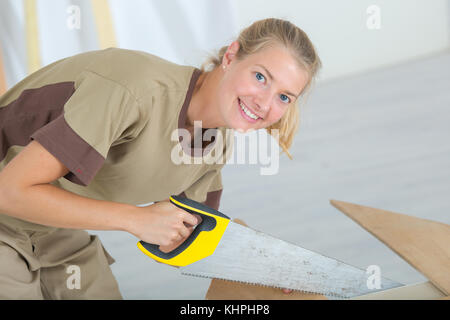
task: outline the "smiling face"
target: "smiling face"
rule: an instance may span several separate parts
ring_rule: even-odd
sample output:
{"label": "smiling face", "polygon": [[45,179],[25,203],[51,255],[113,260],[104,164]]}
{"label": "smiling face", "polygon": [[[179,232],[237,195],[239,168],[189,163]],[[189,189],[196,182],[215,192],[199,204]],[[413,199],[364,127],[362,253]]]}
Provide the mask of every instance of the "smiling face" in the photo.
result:
{"label": "smiling face", "polygon": [[308,82],[308,75],[298,64],[289,51],[281,46],[276,45],[268,47],[248,56],[241,60],[236,59],[236,53],[239,48],[238,42],[233,42],[225,54],[220,68],[224,73],[218,88],[220,113],[227,127],[246,132],[250,130],[265,128],[279,121],[286,111],[295,103],[298,96]]}

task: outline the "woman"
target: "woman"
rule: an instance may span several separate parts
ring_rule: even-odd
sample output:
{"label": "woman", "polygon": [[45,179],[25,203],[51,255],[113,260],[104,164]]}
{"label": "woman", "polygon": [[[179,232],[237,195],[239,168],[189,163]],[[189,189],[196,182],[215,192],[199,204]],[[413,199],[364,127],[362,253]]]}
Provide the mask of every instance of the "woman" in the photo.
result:
{"label": "woman", "polygon": [[[298,100],[309,88],[321,65],[312,43],[304,32],[289,22],[276,19],[267,19],[256,22],[242,31],[237,40],[219,50],[219,56],[205,63],[201,69],[174,64],[144,52],[113,48],[85,53],[57,61],[30,75],[12,88],[0,98],[0,268],[0,297],[22,299],[114,299],[122,298],[109,265],[114,261],[104,249],[96,236],[89,235],[84,229],[126,231],[147,242],[160,245],[161,250],[169,251],[186,239],[200,219],[165,201],[171,195],[182,195],[218,209],[222,190],[221,175],[222,163],[175,164],[171,156],[178,147],[182,154],[193,159],[207,156],[218,143],[214,140],[198,148],[191,148],[189,141],[172,140],[173,134],[185,130],[194,134],[194,121],[202,121],[202,128],[208,128],[229,138],[231,129],[246,131],[256,129],[279,130],[279,144],[287,153],[298,125]],[[81,276],[78,285],[68,283],[73,270],[78,270]],[[156,202],[146,208],[135,205]]]}

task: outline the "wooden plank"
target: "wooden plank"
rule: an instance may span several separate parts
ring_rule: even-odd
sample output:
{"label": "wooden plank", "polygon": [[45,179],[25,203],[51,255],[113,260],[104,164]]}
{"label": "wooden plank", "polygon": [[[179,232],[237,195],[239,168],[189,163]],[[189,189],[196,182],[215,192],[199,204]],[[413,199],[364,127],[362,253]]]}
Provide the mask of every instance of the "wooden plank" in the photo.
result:
{"label": "wooden plank", "polygon": [[114,27],[114,23],[113,23],[110,9],[109,4],[107,0],[91,0],[91,4],[93,11],[94,16],[97,29],[98,38],[99,44],[100,49],[103,49],[117,46]]}
{"label": "wooden plank", "polygon": [[24,4],[24,8],[26,39],[27,55],[28,75],[36,71],[41,68],[40,44],[39,43],[39,33],[37,11],[37,7],[36,0],[25,0]]}
{"label": "wooden plank", "polygon": [[208,300],[325,300],[327,299],[324,295],[304,293],[295,291],[288,294],[284,293],[280,289],[236,282],[218,279],[212,279],[210,286],[208,289],[205,299]]}
{"label": "wooden plank", "polygon": [[[281,289],[237,282],[218,279],[212,279],[206,295],[204,299],[211,300],[327,300],[325,296],[318,294],[305,293],[296,291],[286,294]],[[242,225],[247,225],[242,220],[234,219],[233,221]]]}
{"label": "wooden plank", "polygon": [[6,78],[3,64],[2,51],[0,46],[0,96],[6,92],[7,91]]}
{"label": "wooden plank", "polygon": [[423,274],[439,289],[446,295],[450,295],[450,226],[446,224],[393,212],[335,200],[330,200],[331,204],[356,222],[376,237],[404,259],[416,269]]}
{"label": "wooden plank", "polygon": [[430,300],[443,299],[445,296],[445,294],[433,285],[431,282],[427,281],[422,283],[407,285],[400,287],[377,292],[372,293],[352,298],[352,300]]}

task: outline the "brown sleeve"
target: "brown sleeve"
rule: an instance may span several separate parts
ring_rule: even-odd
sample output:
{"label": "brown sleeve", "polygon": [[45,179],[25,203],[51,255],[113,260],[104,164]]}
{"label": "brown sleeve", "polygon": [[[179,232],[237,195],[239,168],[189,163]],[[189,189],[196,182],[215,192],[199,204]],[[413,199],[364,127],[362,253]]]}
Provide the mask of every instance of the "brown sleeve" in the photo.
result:
{"label": "brown sleeve", "polygon": [[127,89],[116,83],[91,72],[84,71],[75,82],[75,91],[66,102],[61,115],[33,133],[30,137],[40,143],[66,166],[71,172],[63,177],[79,185],[88,186],[104,163],[109,150],[113,143],[127,135],[135,135],[138,131],[134,128],[139,128],[145,121],[144,117],[140,117],[139,106],[136,99]]}
{"label": "brown sleeve", "polygon": [[216,209],[214,210],[219,210],[220,202],[222,193],[222,189],[220,190],[209,192],[207,194],[207,198],[204,204],[210,207]]}
{"label": "brown sleeve", "polygon": [[90,145],[78,136],[66,122],[63,114],[57,118],[32,134],[30,138],[37,141],[49,152],[65,165],[70,172],[63,177],[68,180],[79,185],[87,186],[104,163],[105,158]]}
{"label": "brown sleeve", "polygon": [[[219,210],[221,196],[222,194],[222,188],[221,190],[213,191],[207,193],[207,197],[205,201],[203,202],[202,203],[216,210]],[[186,194],[183,191],[179,196],[187,198]]]}

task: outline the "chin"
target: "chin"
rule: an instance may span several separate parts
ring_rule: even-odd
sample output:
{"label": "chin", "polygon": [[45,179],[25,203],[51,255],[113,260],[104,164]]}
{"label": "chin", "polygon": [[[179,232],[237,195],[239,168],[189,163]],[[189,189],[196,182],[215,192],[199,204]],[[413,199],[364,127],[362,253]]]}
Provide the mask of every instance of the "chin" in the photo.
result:
{"label": "chin", "polygon": [[244,133],[254,131],[258,129],[259,129],[259,127],[253,126],[243,126],[242,123],[238,123],[240,124],[236,125],[234,129],[239,132],[243,132]]}

